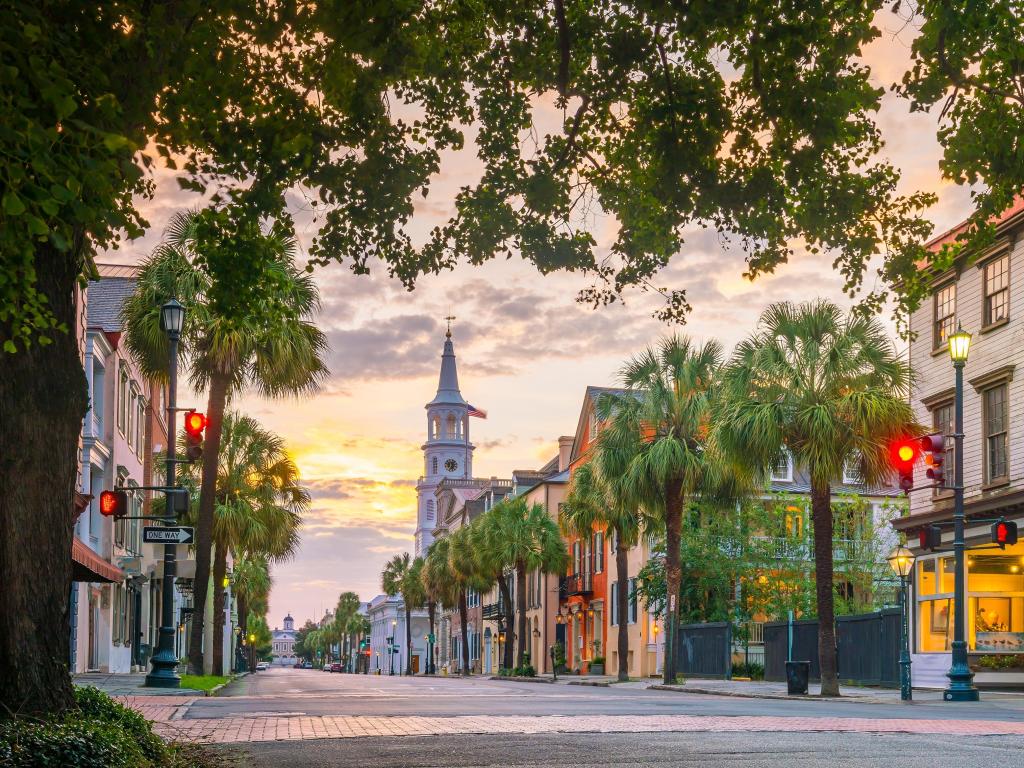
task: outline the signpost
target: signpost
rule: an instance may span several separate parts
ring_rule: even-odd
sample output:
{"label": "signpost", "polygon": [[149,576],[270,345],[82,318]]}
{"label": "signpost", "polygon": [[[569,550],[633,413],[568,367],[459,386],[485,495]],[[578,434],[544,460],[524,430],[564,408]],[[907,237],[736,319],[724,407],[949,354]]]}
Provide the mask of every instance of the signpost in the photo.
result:
{"label": "signpost", "polygon": [[186,526],[145,526],[143,529],[143,543],[190,544],[194,542],[194,528]]}

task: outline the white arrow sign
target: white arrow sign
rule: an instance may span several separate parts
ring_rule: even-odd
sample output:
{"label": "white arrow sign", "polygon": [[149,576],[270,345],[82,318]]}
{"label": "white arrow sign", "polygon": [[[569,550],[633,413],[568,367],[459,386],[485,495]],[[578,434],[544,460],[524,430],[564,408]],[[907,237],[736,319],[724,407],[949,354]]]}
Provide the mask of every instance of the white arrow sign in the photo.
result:
{"label": "white arrow sign", "polygon": [[194,538],[194,528],[184,526],[162,527],[153,527],[147,526],[143,528],[143,541],[146,543],[162,543],[189,544],[193,542]]}

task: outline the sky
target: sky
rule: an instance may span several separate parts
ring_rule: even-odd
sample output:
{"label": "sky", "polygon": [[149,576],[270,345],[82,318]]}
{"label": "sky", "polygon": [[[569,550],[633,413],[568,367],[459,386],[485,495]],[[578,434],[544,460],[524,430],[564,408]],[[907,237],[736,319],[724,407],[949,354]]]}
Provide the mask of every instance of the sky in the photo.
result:
{"label": "sky", "polygon": [[[425,405],[436,391],[447,314],[456,316],[452,328],[463,396],[489,413],[486,420],[473,419],[474,475],[509,477],[512,470],[537,468],[557,453],[557,437],[574,433],[586,385],[614,385],[621,363],[671,330],[650,317],[659,299],[633,294],[625,302],[594,310],[574,302],[586,279],[564,274],[542,276],[523,262],[502,260],[421,279],[412,294],[378,268],[369,276],[354,276],[340,265],[316,268],[323,305],[317,321],[328,337],[330,375],[319,394],[307,398],[270,401],[245,393],[231,404],[283,436],[313,497],[312,508],[304,522],[301,547],[294,559],[274,566],[268,621],[273,628],[289,613],[301,624],[333,608],[341,591],[353,590],[366,602],[380,593],[380,569],[393,554],[412,550],[415,521],[415,483],[422,469],[421,445],[426,437]],[[743,280],[744,254],[707,231],[695,230],[658,280],[659,285],[686,289],[693,311],[682,331],[698,341],[718,338],[728,350],[753,329],[760,313],[769,302],[824,297],[849,305],[828,257],[803,255],[753,283]],[[969,192],[940,178],[935,114],[910,114],[907,104],[888,92],[878,119],[886,142],[884,154],[903,171],[902,191],[932,190],[940,197],[928,215],[940,232],[968,216]],[[155,246],[170,215],[196,203],[177,186],[170,171],[156,171],[157,195],[139,204],[152,226],[146,237],[99,258],[106,262],[137,263]],[[428,199],[417,203],[415,225],[421,233],[447,220],[455,190],[474,179],[479,167],[471,152],[448,155]],[[887,14],[879,18],[884,35],[863,53],[876,85],[888,89],[906,71],[913,32]],[[297,197],[293,202],[301,244],[307,248],[316,230]],[[591,229],[600,246],[611,243],[615,221],[595,216]],[[205,397],[184,394],[185,403],[204,404]]]}

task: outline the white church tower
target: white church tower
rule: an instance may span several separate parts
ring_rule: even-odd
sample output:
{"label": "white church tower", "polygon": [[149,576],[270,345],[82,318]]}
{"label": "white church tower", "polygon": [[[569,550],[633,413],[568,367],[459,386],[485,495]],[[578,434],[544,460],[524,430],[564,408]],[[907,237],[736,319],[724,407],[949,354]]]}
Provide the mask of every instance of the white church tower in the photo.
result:
{"label": "white church tower", "polygon": [[426,405],[427,415],[427,440],[422,446],[425,464],[424,472],[417,485],[418,505],[415,538],[415,551],[417,556],[423,556],[433,540],[432,532],[438,523],[434,491],[444,478],[471,478],[474,446],[469,441],[469,418],[472,407],[462,396],[459,388],[456,362],[449,324],[443,350],[438,388],[434,399]]}

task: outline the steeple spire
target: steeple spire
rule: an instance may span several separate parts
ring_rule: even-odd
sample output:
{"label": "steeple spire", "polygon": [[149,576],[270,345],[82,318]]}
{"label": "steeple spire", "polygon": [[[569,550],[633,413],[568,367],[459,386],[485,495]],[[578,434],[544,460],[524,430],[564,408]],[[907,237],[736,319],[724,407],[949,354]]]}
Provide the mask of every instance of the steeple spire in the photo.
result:
{"label": "steeple spire", "polygon": [[[460,392],[455,354],[449,325],[444,343],[439,380],[438,389],[434,399],[428,406],[445,404],[467,405]],[[455,318],[449,317],[448,321]]]}

